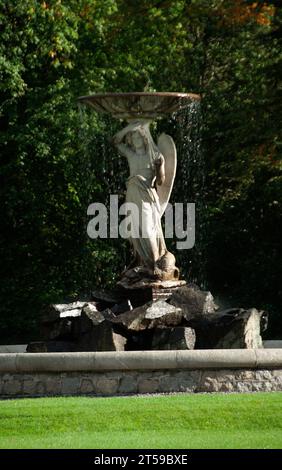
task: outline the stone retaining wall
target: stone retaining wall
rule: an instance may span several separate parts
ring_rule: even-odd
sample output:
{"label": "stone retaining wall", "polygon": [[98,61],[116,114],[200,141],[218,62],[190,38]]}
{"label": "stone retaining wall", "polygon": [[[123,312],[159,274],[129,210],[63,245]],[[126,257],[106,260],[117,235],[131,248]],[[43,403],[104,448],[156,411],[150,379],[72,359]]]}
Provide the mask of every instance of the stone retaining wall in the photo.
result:
{"label": "stone retaining wall", "polygon": [[282,349],[273,350],[219,350],[185,351],[149,351],[93,353],[0,354],[0,397],[72,395],[88,395],[105,396],[153,393],[190,392],[242,392],[265,391],[282,391]]}

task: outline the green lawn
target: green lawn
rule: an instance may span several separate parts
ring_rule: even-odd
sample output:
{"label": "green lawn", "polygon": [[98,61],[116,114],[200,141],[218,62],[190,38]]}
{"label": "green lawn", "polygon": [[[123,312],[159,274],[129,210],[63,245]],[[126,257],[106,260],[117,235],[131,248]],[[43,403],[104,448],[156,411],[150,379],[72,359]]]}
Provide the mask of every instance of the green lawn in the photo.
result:
{"label": "green lawn", "polygon": [[105,448],[168,448],[184,449],[189,448],[282,448],[282,393],[257,393],[255,394],[207,394],[112,398],[72,397],[9,400],[0,402],[0,448]]}

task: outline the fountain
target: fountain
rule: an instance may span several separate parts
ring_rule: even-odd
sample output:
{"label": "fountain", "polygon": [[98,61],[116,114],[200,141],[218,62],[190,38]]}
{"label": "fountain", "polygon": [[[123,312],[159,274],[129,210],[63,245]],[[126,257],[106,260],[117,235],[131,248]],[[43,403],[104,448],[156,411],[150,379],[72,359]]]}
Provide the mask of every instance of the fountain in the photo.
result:
{"label": "fountain", "polygon": [[80,97],[78,102],[90,106],[99,113],[106,113],[117,119],[127,121],[127,125],[112,137],[112,142],[121,156],[126,157],[129,167],[129,176],[126,182],[126,202],[130,208],[129,226],[129,239],[134,255],[130,264],[121,275],[115,289],[93,290],[86,299],[78,299],[74,303],[50,305],[43,312],[41,319],[41,335],[44,342],[30,344],[28,350],[32,352],[73,351],[116,351],[149,350],[255,348],[262,347],[261,330],[267,327],[267,313],[253,309],[234,308],[222,310],[216,305],[210,292],[201,290],[198,286],[181,279],[174,255],[167,249],[162,229],[161,220],[167,206],[175,179],[177,156],[176,146],[169,135],[162,133],[155,144],[150,131],[152,121],[169,115],[190,106],[200,99],[199,95],[179,93],[107,93]]}
{"label": "fountain", "polygon": [[[281,390],[282,355],[279,350],[240,351],[240,349],[257,349],[263,347],[260,331],[267,327],[267,314],[254,308],[244,309],[238,307],[220,311],[210,292],[203,291],[194,284],[179,280],[179,270],[175,265],[174,255],[167,250],[161,226],[161,219],[169,200],[175,176],[176,164],[176,148],[172,138],[162,133],[155,143],[150,132],[150,122],[186,107],[200,98],[196,95],[176,93],[108,93],[78,98],[80,102],[92,106],[97,112],[110,113],[114,118],[127,120],[127,126],[115,134],[112,140],[120,155],[125,156],[129,164],[130,173],[127,183],[127,203],[134,203],[139,210],[138,216],[131,215],[130,224],[136,233],[129,238],[135,254],[131,264],[122,274],[115,290],[92,291],[89,296],[67,304],[55,304],[46,306],[41,315],[41,342],[28,344],[27,352],[47,352],[52,354],[13,354],[4,355],[0,369],[1,392],[6,396],[22,393],[26,396],[67,394],[74,395],[119,395],[141,393],[234,391]],[[207,351],[189,351],[193,349],[207,349]],[[140,225],[140,215],[145,223]]]}
{"label": "fountain", "polygon": [[80,97],[79,102],[90,106],[100,113],[109,113],[113,118],[126,120],[129,124],[112,138],[120,155],[127,158],[130,171],[130,175],[127,181],[127,189],[126,200],[127,204],[135,205],[137,212],[130,215],[131,236],[130,241],[133,249],[134,257],[130,265],[122,275],[117,285],[126,289],[136,289],[150,286],[153,289],[164,289],[176,287],[186,283],[179,279],[179,270],[175,265],[175,256],[167,250],[162,230],[161,221],[169,200],[175,178],[177,158],[176,147],[172,138],[164,133],[159,136],[156,144],[153,139],[150,130],[150,125],[153,120],[168,116],[176,111],[190,106],[192,102],[200,99],[199,95],[183,93],[158,93],[136,92],[134,93],[107,93]]}

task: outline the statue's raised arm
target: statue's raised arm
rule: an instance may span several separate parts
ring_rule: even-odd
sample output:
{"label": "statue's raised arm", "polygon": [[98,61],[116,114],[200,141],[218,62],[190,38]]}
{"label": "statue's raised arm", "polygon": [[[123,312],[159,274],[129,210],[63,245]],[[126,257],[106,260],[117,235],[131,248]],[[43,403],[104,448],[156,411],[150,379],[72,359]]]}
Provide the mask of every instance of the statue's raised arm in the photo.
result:
{"label": "statue's raised arm", "polygon": [[132,122],[131,122],[125,127],[120,131],[119,131],[114,135],[112,139],[112,143],[116,146],[120,154],[128,158],[131,156],[132,152],[131,148],[127,145],[126,140],[126,136],[130,133],[136,131],[137,131],[140,126],[140,122],[138,121],[134,121]]}

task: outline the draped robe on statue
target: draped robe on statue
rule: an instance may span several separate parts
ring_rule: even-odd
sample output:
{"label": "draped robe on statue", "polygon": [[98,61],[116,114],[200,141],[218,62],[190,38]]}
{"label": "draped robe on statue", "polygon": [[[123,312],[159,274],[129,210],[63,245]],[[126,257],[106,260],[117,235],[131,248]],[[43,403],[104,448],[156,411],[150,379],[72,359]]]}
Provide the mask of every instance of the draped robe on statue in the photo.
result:
{"label": "draped robe on statue", "polygon": [[[126,203],[130,205],[133,203],[138,210],[136,211],[130,211],[130,239],[135,255],[135,264],[140,267],[156,272],[157,262],[165,258],[168,253],[174,259],[172,254],[167,251],[161,224],[161,218],[168,202],[175,174],[176,160],[176,153],[174,144],[171,138],[164,134],[158,139],[158,147],[154,142],[149,129],[149,123],[136,123],[134,128],[125,133],[125,143],[118,142],[118,149],[121,154],[126,157],[129,165],[130,175],[127,181]],[[156,168],[155,161],[163,158],[165,165],[165,184],[161,186],[156,184]],[[134,142],[137,132],[139,135],[139,152],[135,147]],[[165,155],[163,157],[160,147],[163,147]],[[135,138],[131,138],[135,132]]]}

